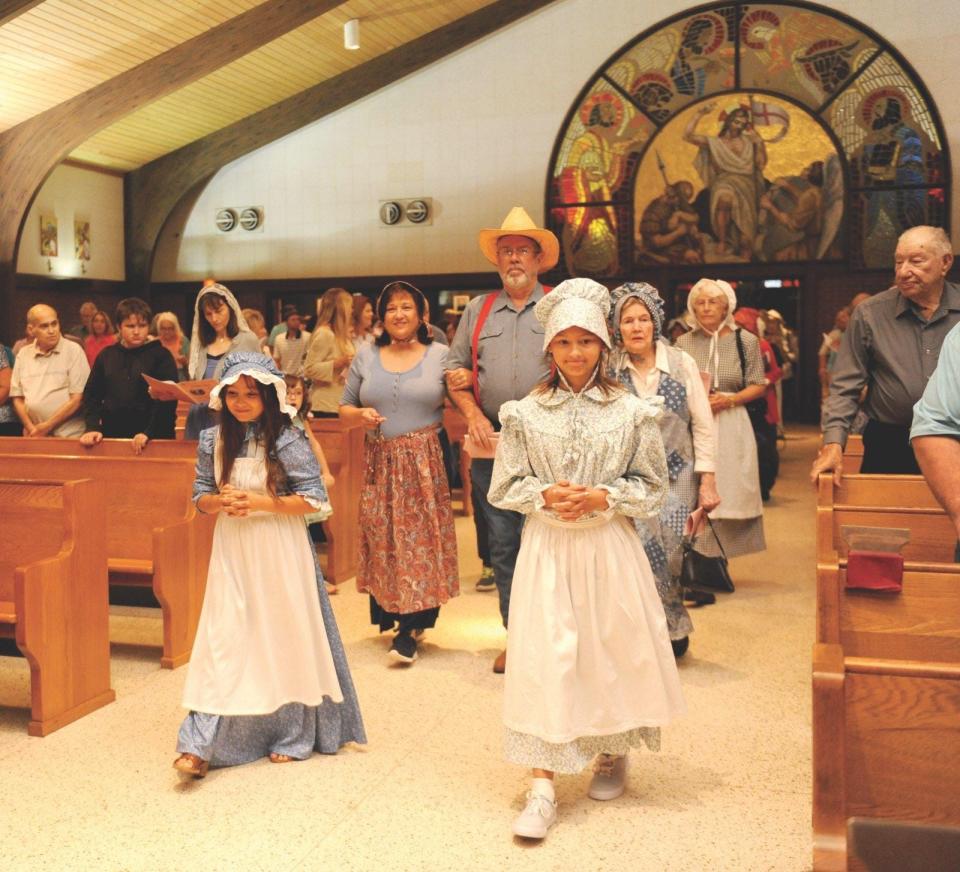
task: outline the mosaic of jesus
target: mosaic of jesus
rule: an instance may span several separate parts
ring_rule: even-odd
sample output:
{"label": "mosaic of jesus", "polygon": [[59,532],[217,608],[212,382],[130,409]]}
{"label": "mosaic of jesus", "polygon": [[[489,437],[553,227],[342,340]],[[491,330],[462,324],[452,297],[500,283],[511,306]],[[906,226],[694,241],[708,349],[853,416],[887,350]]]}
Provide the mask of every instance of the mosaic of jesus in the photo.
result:
{"label": "mosaic of jesus", "polygon": [[841,257],[839,230],[843,219],[844,197],[842,168],[830,138],[813,118],[796,106],[764,96],[731,93],[716,101],[698,103],[677,114],[647,148],[635,183],[636,259],[644,264],[679,264],[794,261]]}

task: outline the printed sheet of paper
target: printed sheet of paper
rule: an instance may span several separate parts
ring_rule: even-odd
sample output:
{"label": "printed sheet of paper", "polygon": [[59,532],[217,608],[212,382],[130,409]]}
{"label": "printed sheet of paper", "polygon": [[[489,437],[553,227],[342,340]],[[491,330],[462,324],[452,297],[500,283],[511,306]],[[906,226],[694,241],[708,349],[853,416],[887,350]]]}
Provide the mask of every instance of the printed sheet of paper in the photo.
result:
{"label": "printed sheet of paper", "polygon": [[219,383],[216,379],[176,382],[159,380],[143,373],[144,378],[150,387],[151,396],[155,399],[161,401],[186,401],[196,404],[201,403],[206,404],[209,400],[211,390]]}

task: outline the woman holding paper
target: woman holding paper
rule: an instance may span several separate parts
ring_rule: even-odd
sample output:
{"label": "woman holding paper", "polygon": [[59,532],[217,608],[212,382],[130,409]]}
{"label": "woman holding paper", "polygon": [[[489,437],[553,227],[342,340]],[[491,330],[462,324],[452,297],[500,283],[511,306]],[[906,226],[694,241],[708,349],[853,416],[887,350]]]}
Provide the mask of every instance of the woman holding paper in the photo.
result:
{"label": "woman holding paper", "polygon": [[648,283],[625,283],[611,292],[612,309],[610,323],[615,348],[611,355],[611,374],[632,393],[643,398],[659,397],[663,409],[659,425],[666,453],[669,482],[668,494],[658,516],[633,519],[655,577],[657,589],[666,614],[671,643],[676,656],[682,656],[687,650],[693,626],[683,601],[679,578],[682,536],[689,513],[699,505],[709,512],[720,504],[715,478],[713,423],[709,400],[696,363],[687,353],[662,341],[664,305],[658,291]]}
{"label": "woman holding paper", "polygon": [[[217,283],[212,283],[201,288],[195,302],[190,354],[189,375],[193,381],[218,379],[222,371],[224,356],[233,351],[247,351],[260,353],[260,340],[249,327],[235,297],[227,287]],[[215,425],[217,421],[215,414],[206,405],[197,404],[190,408],[186,424],[185,439],[197,439],[202,430]]]}
{"label": "woman holding paper", "polygon": [[342,419],[360,421],[367,430],[364,479],[360,505],[360,564],[357,575],[358,590],[370,594],[371,622],[383,631],[398,628],[388,655],[402,663],[412,663],[417,657],[417,639],[436,623],[440,606],[459,593],[456,541],[449,489],[438,433],[442,422],[447,347],[433,342],[424,316],[427,301],[415,286],[399,281],[388,284],[377,299],[377,314],[385,329],[372,345],[362,345],[351,365],[339,410]]}
{"label": "woman holding paper", "polygon": [[86,431],[80,440],[83,445],[92,446],[105,438],[128,438],[132,440],[134,453],[139,454],[151,438],[174,439],[176,403],[151,399],[144,375],[159,379],[177,381],[176,362],[158,340],[148,339],[151,310],[146,302],[138,298],[120,300],[116,310],[116,321],[119,327],[120,343],[103,348],[96,358],[85,388],[83,397]]}

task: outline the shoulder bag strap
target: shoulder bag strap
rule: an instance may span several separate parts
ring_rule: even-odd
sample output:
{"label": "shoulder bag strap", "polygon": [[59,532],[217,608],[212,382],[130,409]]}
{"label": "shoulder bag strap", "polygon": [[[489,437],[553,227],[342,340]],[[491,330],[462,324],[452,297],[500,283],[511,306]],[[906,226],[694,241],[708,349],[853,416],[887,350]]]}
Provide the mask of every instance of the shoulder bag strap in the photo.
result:
{"label": "shoulder bag strap", "polygon": [[741,329],[737,328],[734,332],[741,369],[743,382],[743,387],[747,388],[745,353],[741,336]]}

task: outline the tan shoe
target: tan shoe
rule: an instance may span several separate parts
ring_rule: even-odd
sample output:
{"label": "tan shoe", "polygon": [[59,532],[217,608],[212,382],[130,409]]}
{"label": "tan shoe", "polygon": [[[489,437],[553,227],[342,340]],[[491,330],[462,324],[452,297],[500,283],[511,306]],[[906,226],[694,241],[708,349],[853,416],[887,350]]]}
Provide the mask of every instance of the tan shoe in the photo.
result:
{"label": "tan shoe", "polygon": [[174,762],[173,766],[180,772],[186,774],[199,778],[205,777],[209,768],[209,761],[204,760],[196,755],[189,753],[182,753]]}
{"label": "tan shoe", "polygon": [[493,665],[493,672],[497,674],[505,674],[507,657],[507,651],[503,650],[496,658]]}

